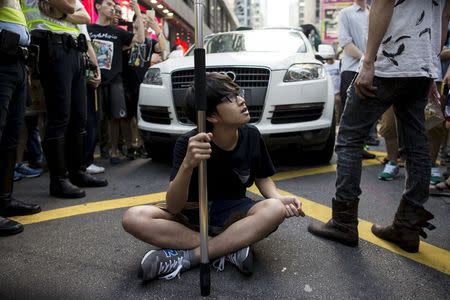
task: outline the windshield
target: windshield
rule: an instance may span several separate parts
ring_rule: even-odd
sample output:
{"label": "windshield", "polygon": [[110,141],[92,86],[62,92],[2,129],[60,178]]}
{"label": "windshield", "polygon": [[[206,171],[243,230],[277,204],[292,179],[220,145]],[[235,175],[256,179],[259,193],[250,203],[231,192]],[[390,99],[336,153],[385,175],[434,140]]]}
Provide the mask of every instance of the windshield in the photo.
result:
{"label": "windshield", "polygon": [[[292,30],[257,30],[253,31],[233,32],[211,36],[205,38],[205,45],[206,53],[216,53],[239,52],[247,51],[248,52],[278,52],[301,53],[307,52],[306,45],[299,32]],[[189,51],[188,55],[193,55],[193,51]]]}

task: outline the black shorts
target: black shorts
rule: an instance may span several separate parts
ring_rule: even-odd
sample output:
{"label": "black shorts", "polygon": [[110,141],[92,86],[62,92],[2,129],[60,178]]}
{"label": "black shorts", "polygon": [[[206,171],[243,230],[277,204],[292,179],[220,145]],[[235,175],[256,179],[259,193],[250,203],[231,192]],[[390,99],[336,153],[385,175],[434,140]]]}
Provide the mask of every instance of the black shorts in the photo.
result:
{"label": "black shorts", "polygon": [[125,99],[124,88],[121,76],[117,76],[110,84],[104,86],[100,85],[102,104],[103,112],[105,119],[118,119],[127,117],[127,109]]}
{"label": "black shorts", "polygon": [[[235,222],[247,216],[248,211],[258,202],[249,198],[245,198],[237,200],[231,200],[213,201],[209,202],[209,231],[210,235],[216,235],[220,233],[229,226]],[[186,209],[176,216],[180,222],[192,229],[198,230],[199,226],[199,208],[193,209]]]}

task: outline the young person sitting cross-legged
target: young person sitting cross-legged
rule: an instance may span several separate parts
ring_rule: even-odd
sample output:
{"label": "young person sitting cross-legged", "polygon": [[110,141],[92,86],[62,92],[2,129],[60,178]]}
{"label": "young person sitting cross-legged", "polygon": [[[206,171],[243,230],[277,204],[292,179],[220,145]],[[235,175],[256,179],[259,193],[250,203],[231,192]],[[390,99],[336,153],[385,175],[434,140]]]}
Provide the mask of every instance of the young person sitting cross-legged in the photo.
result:
{"label": "young person sitting cross-legged", "polygon": [[[125,230],[137,238],[162,249],[149,251],[141,261],[141,275],[144,281],[159,278],[171,279],[180,273],[198,265],[200,261],[200,239],[198,231],[198,208],[188,210],[188,202],[198,202],[198,190],[197,167],[202,160],[207,160],[207,174],[209,209],[209,232],[211,236],[208,244],[210,261],[216,260],[217,268],[223,270],[225,260],[231,262],[243,273],[249,276],[252,272],[252,254],[249,246],[271,234],[285,218],[302,215],[301,204],[297,198],[280,195],[270,177],[275,171],[264,142],[257,128],[248,124],[250,117],[240,87],[227,76],[219,73],[208,73],[206,78],[207,112],[207,133],[200,133],[196,130],[192,130],[178,139],[175,146],[170,182],[166,197],[166,210],[153,206],[141,206],[130,208],[123,217],[123,225]],[[196,123],[194,89],[191,85],[186,94],[188,117]],[[246,196],[246,188],[250,187],[254,182],[266,200],[254,201]]]}

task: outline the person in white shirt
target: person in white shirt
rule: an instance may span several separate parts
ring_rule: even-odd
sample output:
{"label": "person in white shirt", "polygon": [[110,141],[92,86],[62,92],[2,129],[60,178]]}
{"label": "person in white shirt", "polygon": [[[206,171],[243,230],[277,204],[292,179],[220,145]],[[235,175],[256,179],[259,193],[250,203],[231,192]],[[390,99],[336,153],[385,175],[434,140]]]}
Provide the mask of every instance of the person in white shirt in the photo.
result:
{"label": "person in white shirt", "polygon": [[358,246],[358,205],[360,193],[362,147],[372,125],[393,104],[398,120],[398,129],[403,139],[403,152],[406,159],[406,170],[408,174],[398,210],[391,225],[383,227],[378,225],[372,227],[373,234],[380,238],[391,242],[408,252],[419,252],[419,236],[426,237],[424,228],[431,230],[435,228],[429,221],[435,217],[423,207],[429,196],[430,168],[431,164],[427,138],[424,126],[424,111],[432,82],[438,75],[434,65],[435,55],[440,51],[430,42],[435,38],[441,36],[441,23],[434,20],[443,18],[442,5],[450,5],[450,0],[435,0],[431,1],[415,0],[404,1],[384,0],[375,0],[372,6],[370,15],[368,43],[358,76],[350,87],[346,106],[342,117],[336,144],[337,162],[336,196],[332,201],[332,218],[325,224],[312,224],[307,228],[310,233],[354,247]]}

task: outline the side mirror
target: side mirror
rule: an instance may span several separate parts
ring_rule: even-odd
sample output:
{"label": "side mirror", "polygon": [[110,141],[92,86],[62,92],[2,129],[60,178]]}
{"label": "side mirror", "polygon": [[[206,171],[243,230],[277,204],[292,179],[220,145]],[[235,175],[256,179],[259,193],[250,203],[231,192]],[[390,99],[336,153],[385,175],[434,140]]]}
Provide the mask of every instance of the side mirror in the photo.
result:
{"label": "side mirror", "polygon": [[315,59],[316,59],[322,62],[324,61],[324,59],[320,54],[316,53],[315,55]]}
{"label": "side mirror", "polygon": [[[320,60],[324,60],[333,58],[335,57],[335,53],[334,49],[331,45],[327,44],[321,44],[318,46],[318,50],[316,53],[316,59]],[[318,58],[319,57],[321,58]]]}

